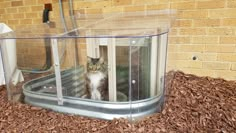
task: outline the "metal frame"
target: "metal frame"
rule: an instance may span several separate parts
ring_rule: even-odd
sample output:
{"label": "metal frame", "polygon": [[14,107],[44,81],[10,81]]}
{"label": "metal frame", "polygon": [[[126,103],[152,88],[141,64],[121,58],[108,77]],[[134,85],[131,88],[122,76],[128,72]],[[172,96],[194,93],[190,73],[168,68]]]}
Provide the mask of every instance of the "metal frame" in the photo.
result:
{"label": "metal frame", "polygon": [[[149,115],[149,114],[161,111],[162,107],[162,100],[163,96],[162,93],[154,97],[142,100],[134,101],[122,102],[100,101],[95,101],[90,99],[86,99],[74,97],[64,96],[63,101],[63,106],[58,105],[58,100],[57,95],[36,92],[32,90],[32,86],[42,80],[43,77],[30,81],[26,82],[23,86],[23,92],[25,96],[25,102],[32,105],[54,110],[55,111],[59,112],[75,114],[85,116],[111,120],[115,118],[126,118],[131,120],[135,120],[142,117]],[[138,112],[136,111],[139,110]]]}

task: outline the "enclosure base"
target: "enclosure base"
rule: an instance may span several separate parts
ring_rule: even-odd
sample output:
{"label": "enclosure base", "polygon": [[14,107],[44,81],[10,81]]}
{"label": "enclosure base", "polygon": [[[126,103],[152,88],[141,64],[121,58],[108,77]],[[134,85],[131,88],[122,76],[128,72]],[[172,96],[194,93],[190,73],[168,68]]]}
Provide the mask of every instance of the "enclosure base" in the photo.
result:
{"label": "enclosure base", "polygon": [[53,111],[78,115],[102,119],[111,120],[115,118],[125,118],[131,120],[136,120],[153,113],[161,111],[161,102],[157,102],[161,99],[157,98],[158,97],[143,101],[121,103],[117,103],[101,102],[99,103],[92,101],[81,99],[64,99],[64,105],[58,105],[57,102],[56,98],[50,97],[43,97],[35,95],[33,96],[26,96],[25,99],[25,103],[35,106],[53,110]]}
{"label": "enclosure base", "polygon": [[[58,99],[56,94],[44,93],[39,89],[44,83],[49,81],[54,82],[55,78],[53,80],[54,74],[32,80],[28,82],[23,85],[23,92],[25,97],[24,99],[25,103],[35,106],[39,106],[40,107],[50,109],[59,112],[74,114],[78,115],[91,117],[109,120],[116,118],[126,118],[131,120],[135,120],[143,117],[153,113],[161,111],[163,100],[162,93],[158,96],[146,99],[134,101],[119,102],[99,101],[77,97],[69,96],[63,96],[63,105],[58,105]],[[61,76],[66,75],[67,80],[70,71],[63,71]],[[63,77],[62,80],[63,82]]]}

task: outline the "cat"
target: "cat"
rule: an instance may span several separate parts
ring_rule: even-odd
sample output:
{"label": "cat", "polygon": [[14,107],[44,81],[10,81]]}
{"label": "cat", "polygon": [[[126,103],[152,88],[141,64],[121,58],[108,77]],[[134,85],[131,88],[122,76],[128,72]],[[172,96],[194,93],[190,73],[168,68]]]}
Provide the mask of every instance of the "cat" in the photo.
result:
{"label": "cat", "polygon": [[104,61],[103,57],[98,58],[94,58],[88,57],[87,60],[87,65],[86,82],[86,90],[87,98],[95,100],[108,100],[108,79],[107,66],[105,62]]}

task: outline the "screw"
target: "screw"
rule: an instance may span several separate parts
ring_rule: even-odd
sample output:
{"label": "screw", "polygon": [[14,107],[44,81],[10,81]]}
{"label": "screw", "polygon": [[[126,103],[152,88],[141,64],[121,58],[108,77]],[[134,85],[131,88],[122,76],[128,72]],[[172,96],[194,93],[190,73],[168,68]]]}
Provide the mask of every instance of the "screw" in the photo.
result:
{"label": "screw", "polygon": [[133,39],[132,44],[135,44],[137,42],[134,40]]}
{"label": "screw", "polygon": [[198,57],[194,56],[193,55],[192,60],[197,60],[197,58]]}
{"label": "screw", "polygon": [[137,82],[134,80],[132,80],[132,84],[135,84]]}

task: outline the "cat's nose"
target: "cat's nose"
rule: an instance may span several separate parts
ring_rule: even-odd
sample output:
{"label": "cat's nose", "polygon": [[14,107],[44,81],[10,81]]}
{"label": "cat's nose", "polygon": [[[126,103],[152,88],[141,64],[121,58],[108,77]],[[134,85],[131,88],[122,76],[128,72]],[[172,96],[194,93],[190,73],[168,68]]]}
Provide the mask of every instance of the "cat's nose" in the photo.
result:
{"label": "cat's nose", "polygon": [[95,71],[96,69],[96,67],[92,67],[94,68],[91,70]]}

